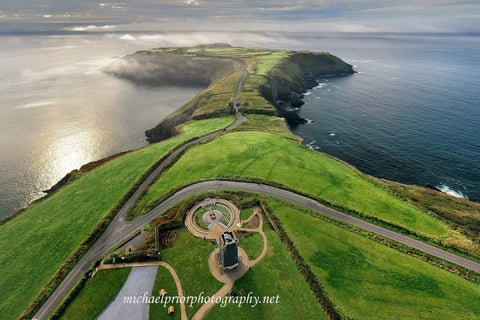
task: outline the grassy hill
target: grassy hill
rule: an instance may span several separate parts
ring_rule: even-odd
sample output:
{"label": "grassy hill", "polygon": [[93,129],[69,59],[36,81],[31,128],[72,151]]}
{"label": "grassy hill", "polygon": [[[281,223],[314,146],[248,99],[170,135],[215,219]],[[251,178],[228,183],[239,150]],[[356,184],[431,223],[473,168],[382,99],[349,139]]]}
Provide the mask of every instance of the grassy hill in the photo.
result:
{"label": "grassy hill", "polygon": [[[46,199],[33,204],[23,213],[0,227],[0,260],[5,262],[0,277],[0,296],[5,298],[0,301],[0,319],[8,320],[17,318],[53,277],[62,277],[78,257],[88,245],[86,239],[102,230],[113,218],[112,213],[125,194],[132,188],[145,172],[174,147],[193,137],[221,129],[231,122],[232,118],[216,118],[185,125],[180,130],[184,133],[168,140],[132,152],[106,163],[87,174],[79,173],[82,177],[74,180]],[[55,275],[63,265],[65,269],[59,274]],[[67,260],[71,262],[64,266]]]}
{"label": "grassy hill", "polygon": [[[330,156],[306,148],[302,139],[291,133],[276,104],[277,99],[290,99],[292,92],[299,94],[310,85],[313,78],[328,74],[349,74],[353,72],[350,65],[325,52],[298,52],[257,48],[238,48],[221,45],[188,48],[163,48],[141,51],[124,59],[119,65],[111,66],[110,72],[137,81],[201,82],[210,86],[153,129],[146,131],[151,141],[170,138],[111,160],[87,172],[79,172],[71,181],[47,198],[33,204],[20,215],[0,226],[1,261],[6,261],[0,280],[0,319],[18,318],[40,291],[47,295],[112,219],[119,207],[153,167],[175,148],[191,138],[221,129],[233,121],[228,108],[243,72],[247,74],[240,95],[240,109],[249,119],[238,127],[200,145],[192,146],[161,174],[130,212],[130,218],[146,213],[177,189],[197,181],[215,179],[263,182],[307,195],[339,210],[479,259],[478,227],[480,223],[480,204],[453,198],[435,191],[381,180],[365,175],[349,165]],[[278,218],[290,226],[286,230],[318,278],[342,312],[355,318],[363,313],[391,317],[396,310],[406,318],[416,315],[436,317],[440,315],[436,309],[445,311],[446,318],[462,308],[461,300],[470,301],[472,296],[478,296],[478,285],[363,238],[348,233],[325,222],[297,212],[289,213],[278,207]],[[213,246],[182,235],[174,248],[165,250],[163,257],[175,267],[181,279],[185,279],[185,294],[212,293],[220,287],[207,271],[197,272],[206,262],[191,259],[194,255],[211,252]],[[274,265],[279,257],[289,259],[272,229],[267,234],[277,255],[267,257]],[[277,268],[278,277],[296,272],[291,261]],[[296,273],[292,278],[297,283],[292,290],[301,290],[307,300],[312,298]],[[245,285],[258,286],[259,278],[252,276],[243,280]],[[272,283],[271,274],[259,264],[259,274]],[[480,314],[474,305],[466,309],[466,316],[475,317]],[[291,306],[283,306],[277,314],[293,313]],[[354,306],[348,300],[359,296],[359,306]],[[447,300],[452,300],[452,313],[445,306]],[[252,317],[251,313],[242,310],[242,317]],[[424,296],[426,304],[414,303]],[[297,218],[297,224],[291,223],[292,215]],[[382,307],[382,301],[393,308]],[[319,311],[315,305],[311,314]],[[174,72],[180,63],[183,68]],[[349,289],[349,281],[356,285]],[[380,277],[384,282],[375,282]]]}

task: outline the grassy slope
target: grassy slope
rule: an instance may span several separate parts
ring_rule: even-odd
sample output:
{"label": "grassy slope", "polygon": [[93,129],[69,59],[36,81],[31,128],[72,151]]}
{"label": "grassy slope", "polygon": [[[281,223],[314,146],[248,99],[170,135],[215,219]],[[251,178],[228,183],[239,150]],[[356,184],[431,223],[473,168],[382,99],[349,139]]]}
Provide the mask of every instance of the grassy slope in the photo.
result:
{"label": "grassy slope", "polygon": [[93,279],[88,280],[76,298],[71,302],[66,310],[60,318],[62,320],[89,320],[93,319],[101,313],[110,302],[115,297],[122,287],[127,278],[131,268],[117,268],[119,269],[104,270],[100,270]]}
{"label": "grassy slope", "polygon": [[258,56],[257,61],[258,61],[251,69],[252,73],[263,75],[267,75],[273,67],[274,68],[280,61],[280,60],[288,56],[288,53],[284,51],[278,51],[276,52],[272,52],[271,54]]}
{"label": "grassy slope", "polygon": [[252,210],[254,209],[245,209],[240,211],[240,219],[241,221],[246,220],[252,215],[254,211]]}
{"label": "grassy slope", "polygon": [[241,71],[229,73],[226,77],[212,85],[202,93],[196,104],[197,105],[196,109],[192,115],[193,118],[200,118],[214,114],[225,114],[227,111],[228,102],[233,101],[234,93],[238,83],[242,76]]}
{"label": "grassy slope", "polygon": [[302,147],[296,142],[277,135],[258,132],[237,132],[224,135],[209,143],[190,150],[168,171],[153,186],[141,201],[148,202],[153,201],[160,195],[179,185],[201,179],[210,179],[223,176],[252,177],[276,182],[329,201],[413,230],[426,234],[442,238],[450,237],[448,230],[442,223],[426,213],[415,208],[406,202],[374,184],[355,169],[333,158]]}
{"label": "grassy slope", "polygon": [[271,115],[276,115],[276,109],[270,102],[265,99],[260,92],[260,88],[264,86],[268,86],[268,75],[272,68],[276,67],[283,59],[288,57],[289,53],[285,51],[274,51],[266,53],[261,53],[253,58],[249,59],[245,59],[247,64],[247,68],[248,74],[241,92],[241,104],[240,111],[251,114],[259,113]]}
{"label": "grassy slope", "polygon": [[191,101],[162,121],[165,126],[172,119],[182,114],[187,118],[194,119],[199,119],[212,116],[226,114],[228,105],[233,99],[237,84],[241,77],[239,58],[247,67],[248,74],[242,90],[242,102],[241,111],[248,113],[262,113],[272,115],[276,114],[275,107],[260,94],[259,87],[267,85],[268,72],[283,59],[292,53],[288,51],[279,51],[256,48],[220,47],[194,47],[192,48],[161,48],[139,51],[137,55],[152,55],[176,57],[188,57],[198,59],[205,57],[212,59],[221,59],[221,61],[230,61],[232,68],[225,68],[217,73],[209,87]]}
{"label": "grassy slope", "polygon": [[128,189],[155,161],[159,159],[173,147],[190,138],[224,127],[231,122],[232,118],[220,118],[193,123],[185,127],[183,135],[137,150],[103,165],[63,188],[47,199],[35,205],[16,218],[0,227],[0,261],[4,262],[0,280],[0,311],[0,319],[10,319],[19,315],[77,247],[81,243]]}
{"label": "grassy slope", "polygon": [[468,281],[458,276],[360,236],[346,230],[279,204],[271,204],[275,215],[280,218],[283,227],[313,271],[342,311],[348,316],[358,319],[480,319],[480,305],[477,300],[480,295],[480,285]]}
{"label": "grassy slope", "polygon": [[249,114],[246,122],[244,122],[234,129],[237,131],[258,131],[272,133],[284,136],[297,141],[302,141],[302,139],[294,134],[290,131],[286,122],[283,118],[274,117],[265,115]]}
{"label": "grassy slope", "polygon": [[480,243],[480,203],[473,202],[447,195],[431,189],[418,186],[408,186],[398,183],[390,181],[383,181],[384,184],[388,185],[391,189],[419,207],[429,211],[441,219],[450,223],[467,234],[473,239]]}
{"label": "grassy slope", "polygon": [[[242,287],[247,295],[250,291],[254,296],[275,296],[279,295],[279,304],[259,304],[253,308],[248,305],[244,305],[240,308],[235,304],[228,304],[225,308],[217,305],[208,313],[205,319],[286,319],[290,315],[294,316],[298,319],[327,319],[323,310],[305,281],[299,273],[294,262],[280,240],[276,232],[269,230],[265,232],[268,240],[268,250],[266,256],[240,279],[235,282],[234,288],[238,292]],[[261,243],[262,240],[260,236],[257,240]],[[240,245],[242,245],[242,239],[240,239]]]}
{"label": "grassy slope", "polygon": [[[178,296],[178,292],[173,278],[169,271],[164,266],[159,266],[158,269],[152,293],[152,296],[158,297],[160,289],[165,289],[166,295],[171,297]],[[162,303],[155,304],[150,304],[150,310],[149,319],[153,320],[164,319],[181,319],[180,305],[176,303],[172,303],[168,304],[164,307]],[[169,317],[167,310],[169,305],[173,305],[175,309],[175,313]]]}
{"label": "grassy slope", "polygon": [[[215,293],[223,284],[216,280],[210,272],[208,265],[208,258],[211,252],[215,249],[215,245],[206,240],[196,238],[185,228],[179,235],[174,247],[166,250],[162,251],[162,259],[172,265],[176,271],[181,282],[183,290],[184,296],[198,296],[202,291],[204,296],[209,296]],[[187,306],[187,314],[190,318],[202,304],[198,303],[191,307]]]}

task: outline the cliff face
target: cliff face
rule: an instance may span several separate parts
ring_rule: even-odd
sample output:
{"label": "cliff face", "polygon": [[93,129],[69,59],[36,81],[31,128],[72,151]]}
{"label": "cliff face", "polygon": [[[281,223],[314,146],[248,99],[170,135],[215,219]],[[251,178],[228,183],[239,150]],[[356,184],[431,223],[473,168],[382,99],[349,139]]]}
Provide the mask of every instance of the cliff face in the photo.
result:
{"label": "cliff face", "polygon": [[273,104],[278,100],[292,101],[292,92],[302,93],[316,85],[316,79],[323,76],[332,75],[345,75],[354,73],[353,67],[337,57],[327,53],[299,52],[292,55],[285,59],[275,67],[271,71],[268,75],[267,85],[261,87],[260,91],[265,98]]}
{"label": "cliff face", "polygon": [[175,135],[175,127],[185,122],[189,119],[191,114],[194,110],[189,109],[179,114],[175,114],[169,117],[153,128],[145,131],[145,136],[147,137],[147,141],[151,143],[159,142]]}
{"label": "cliff face", "polygon": [[[297,108],[304,104],[301,94],[315,86],[319,77],[330,75],[345,75],[354,73],[353,67],[336,57],[327,53],[305,52],[295,53],[284,59],[268,73],[266,84],[260,87],[260,94],[275,106],[278,100],[290,102],[290,107]],[[301,118],[294,112],[277,107],[278,114],[285,118],[290,125],[307,122]]]}

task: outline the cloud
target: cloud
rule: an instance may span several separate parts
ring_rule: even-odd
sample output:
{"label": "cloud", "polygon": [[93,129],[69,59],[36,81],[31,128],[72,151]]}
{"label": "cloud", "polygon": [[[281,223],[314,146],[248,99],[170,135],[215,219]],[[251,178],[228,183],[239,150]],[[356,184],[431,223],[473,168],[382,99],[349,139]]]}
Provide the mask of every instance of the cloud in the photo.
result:
{"label": "cloud", "polygon": [[94,25],[91,25],[87,26],[77,26],[69,28],[66,29],[70,31],[85,32],[106,31],[109,30],[113,29],[117,26],[110,25],[98,26]]}
{"label": "cloud", "polygon": [[233,45],[246,46],[263,46],[275,43],[284,39],[279,35],[273,39],[271,36],[250,32],[169,32],[165,33],[151,33],[153,34],[145,33],[132,36],[129,34],[122,35],[119,39],[127,41],[135,41],[139,48],[144,47],[145,49],[153,47],[174,47],[193,46],[201,44],[214,43],[228,43]]}
{"label": "cloud", "polygon": [[98,5],[103,8],[109,8],[118,10],[122,11],[126,11],[127,10],[126,6],[127,8],[129,5],[125,3],[99,3]]}
{"label": "cloud", "polygon": [[201,4],[196,0],[185,0],[184,3],[187,3],[185,4],[190,5],[198,6]]}
{"label": "cloud", "polygon": [[[67,30],[83,32],[103,31],[108,33],[109,27],[104,25],[115,25],[117,30],[127,34],[136,31],[144,31],[155,32],[155,30],[181,31],[194,30],[251,31],[272,30],[261,27],[264,25],[278,31],[291,31],[290,26],[299,31],[303,30],[308,31],[311,24],[327,26],[329,30],[316,29],[320,31],[389,32],[478,32],[478,17],[471,17],[480,13],[480,2],[472,0],[340,0],[300,0],[296,1],[274,0],[232,0],[228,1],[208,0],[140,0],[129,2],[122,0],[97,1],[49,0],[37,0],[25,7],[24,1],[8,1],[0,13],[1,21],[13,21],[5,29],[17,31],[26,29],[35,30],[38,24],[43,24],[42,29],[58,31],[62,23],[70,23],[78,26]],[[72,17],[63,16],[67,11]],[[148,24],[152,26],[149,30],[144,26]],[[237,29],[231,28],[234,23]],[[20,14],[15,18],[14,13]],[[215,22],[219,23],[212,28]],[[44,14],[49,16],[47,20]]]}
{"label": "cloud", "polygon": [[119,39],[122,40],[133,41],[137,40],[136,38],[128,34],[127,34],[120,36]]}

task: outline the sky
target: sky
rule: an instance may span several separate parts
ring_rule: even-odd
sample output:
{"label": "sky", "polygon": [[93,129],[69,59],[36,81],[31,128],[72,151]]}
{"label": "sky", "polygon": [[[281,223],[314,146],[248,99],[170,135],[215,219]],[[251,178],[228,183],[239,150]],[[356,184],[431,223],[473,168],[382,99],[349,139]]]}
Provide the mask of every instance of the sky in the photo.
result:
{"label": "sky", "polygon": [[305,0],[295,1],[273,0],[231,0],[225,1],[203,0],[137,0],[110,2],[99,0],[0,0],[0,33],[31,32],[45,31],[52,32],[88,32],[183,31],[280,31],[301,32],[305,31],[324,32],[355,32],[359,33],[382,32],[415,33],[480,33],[480,1],[444,0],[367,0]]}

